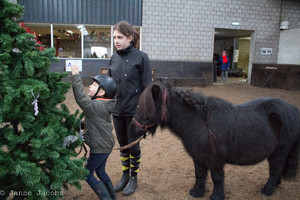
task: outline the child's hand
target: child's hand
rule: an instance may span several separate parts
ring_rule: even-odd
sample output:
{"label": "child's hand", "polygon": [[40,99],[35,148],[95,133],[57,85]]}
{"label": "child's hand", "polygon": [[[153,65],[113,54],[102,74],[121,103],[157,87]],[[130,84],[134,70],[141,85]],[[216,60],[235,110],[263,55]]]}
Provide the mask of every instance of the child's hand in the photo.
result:
{"label": "child's hand", "polygon": [[79,74],[79,70],[77,65],[73,65],[71,66],[72,74],[72,75]]}

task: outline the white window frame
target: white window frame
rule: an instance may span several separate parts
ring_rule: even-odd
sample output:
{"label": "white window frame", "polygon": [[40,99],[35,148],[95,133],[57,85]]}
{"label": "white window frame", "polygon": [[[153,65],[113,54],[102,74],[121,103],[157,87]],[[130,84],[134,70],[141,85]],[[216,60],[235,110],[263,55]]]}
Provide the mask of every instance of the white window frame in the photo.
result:
{"label": "white window frame", "polygon": [[[26,23],[24,24],[30,28],[31,25],[46,26],[44,27],[50,26],[50,31],[51,39],[50,37],[51,43],[51,47],[54,48],[54,26],[74,26],[76,27],[80,24],[56,24],[38,23]],[[114,25],[97,25],[90,24],[86,25],[89,26],[104,27],[110,27],[111,31],[111,55],[113,55],[114,48],[113,33],[113,29]],[[73,59],[102,59],[100,60],[111,59],[109,58],[84,58],[84,40],[83,33],[81,30],[81,57],[75,58]],[[133,27],[135,28],[139,28],[140,36],[140,44],[139,49],[142,50],[142,27],[138,26]],[[58,59],[65,59],[67,58],[62,58],[58,57]],[[83,23],[82,25],[84,25]]]}

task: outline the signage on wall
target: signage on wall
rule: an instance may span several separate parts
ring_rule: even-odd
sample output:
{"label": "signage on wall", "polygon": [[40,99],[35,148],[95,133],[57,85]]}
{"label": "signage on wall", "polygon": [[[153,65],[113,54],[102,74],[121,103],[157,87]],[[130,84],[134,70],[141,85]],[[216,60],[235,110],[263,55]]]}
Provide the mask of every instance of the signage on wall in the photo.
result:
{"label": "signage on wall", "polygon": [[261,48],[261,54],[264,55],[272,55],[272,48]]}
{"label": "signage on wall", "polygon": [[234,62],[238,62],[239,50],[234,50],[234,60],[233,58]]}
{"label": "signage on wall", "polygon": [[80,72],[81,70],[82,72],[82,60],[66,60],[65,63],[66,71],[71,71],[71,66],[73,65],[77,65]]}

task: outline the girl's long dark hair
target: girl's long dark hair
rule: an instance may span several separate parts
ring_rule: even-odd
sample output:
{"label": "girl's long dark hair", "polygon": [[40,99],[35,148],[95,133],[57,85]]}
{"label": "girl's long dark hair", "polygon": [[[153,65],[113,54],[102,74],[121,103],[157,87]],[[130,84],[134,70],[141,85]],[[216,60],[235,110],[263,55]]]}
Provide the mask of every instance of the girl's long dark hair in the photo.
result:
{"label": "girl's long dark hair", "polygon": [[114,32],[116,30],[127,37],[132,36],[133,38],[131,42],[134,46],[136,48],[140,47],[139,46],[139,41],[140,39],[138,31],[135,30],[131,24],[124,20],[119,22],[113,27]]}

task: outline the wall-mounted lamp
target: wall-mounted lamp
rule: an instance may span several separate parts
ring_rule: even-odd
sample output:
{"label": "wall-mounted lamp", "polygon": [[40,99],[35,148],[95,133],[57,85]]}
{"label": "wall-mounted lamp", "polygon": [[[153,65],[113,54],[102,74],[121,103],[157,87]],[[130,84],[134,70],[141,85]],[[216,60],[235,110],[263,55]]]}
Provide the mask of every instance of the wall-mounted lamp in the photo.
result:
{"label": "wall-mounted lamp", "polygon": [[238,26],[239,24],[239,22],[232,22],[233,27],[234,26]]}

